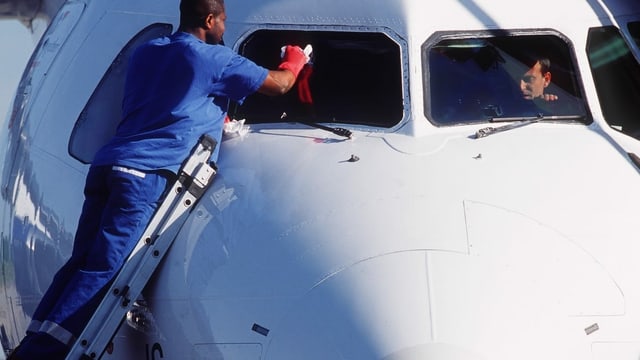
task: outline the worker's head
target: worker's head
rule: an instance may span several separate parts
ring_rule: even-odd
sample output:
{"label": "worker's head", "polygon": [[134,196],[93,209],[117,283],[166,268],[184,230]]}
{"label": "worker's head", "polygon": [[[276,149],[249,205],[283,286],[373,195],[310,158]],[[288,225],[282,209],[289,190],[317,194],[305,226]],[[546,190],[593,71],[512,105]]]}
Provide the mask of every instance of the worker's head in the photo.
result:
{"label": "worker's head", "polygon": [[206,42],[210,44],[217,44],[221,42],[225,29],[226,14],[225,11],[224,0],[181,0],[180,5],[180,28],[183,30],[191,30],[200,29]]}
{"label": "worker's head", "polygon": [[550,63],[549,59],[541,58],[534,61],[529,65],[531,66],[523,75],[521,79],[520,86],[523,98],[530,100],[542,97],[544,93],[544,89],[549,85],[551,80]]}

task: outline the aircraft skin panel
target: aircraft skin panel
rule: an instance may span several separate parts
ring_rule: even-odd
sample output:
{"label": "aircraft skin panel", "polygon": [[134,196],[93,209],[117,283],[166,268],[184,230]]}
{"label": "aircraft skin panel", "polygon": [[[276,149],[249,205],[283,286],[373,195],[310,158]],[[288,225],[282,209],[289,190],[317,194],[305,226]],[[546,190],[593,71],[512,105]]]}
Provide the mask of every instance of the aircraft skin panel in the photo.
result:
{"label": "aircraft skin panel", "polygon": [[[589,28],[640,20],[639,6],[626,1],[541,1],[535,8],[554,7],[548,16],[531,16],[522,0],[496,6],[487,0],[441,1],[435,9],[419,1],[353,1],[305,2],[284,0],[254,1],[228,1],[226,44],[236,50],[257,30],[384,32],[399,49],[402,102],[397,123],[384,127],[339,122],[322,124],[349,128],[355,134],[350,140],[287,118],[276,123],[250,124],[248,135],[224,138],[216,181],[197,205],[147,289],[135,316],[123,325],[115,339],[114,352],[102,359],[377,359],[381,360],[552,359],[637,360],[640,355],[640,300],[637,223],[640,206],[639,170],[626,153],[640,154],[638,139],[612,130],[602,109],[586,53]],[[123,60],[121,50],[139,31],[152,24],[178,25],[177,1],[67,1],[39,45],[21,83],[13,114],[0,133],[0,145],[3,149],[0,216],[4,282],[0,294],[0,341],[5,349],[13,348],[23,335],[32,313],[53,275],[71,251],[87,166],[70,155],[70,137],[84,108],[111,65]],[[475,135],[479,128],[503,126],[489,121],[440,125],[425,115],[422,46],[436,32],[458,31],[462,34],[485,29],[552,29],[554,36],[565,36],[574,52],[581,91],[588,102],[588,122],[541,121],[480,138]],[[119,107],[117,96],[107,99]]]}
{"label": "aircraft skin panel", "polygon": [[[228,155],[219,163],[222,175],[195,211],[187,232],[179,237],[164,266],[172,266],[187,288],[199,293],[198,299],[151,302],[154,314],[183,314],[184,322],[171,315],[154,317],[158,324],[183,324],[184,341],[199,343],[240,343],[257,341],[247,328],[255,323],[267,328],[273,339],[265,353],[278,359],[286,351],[319,359],[338,354],[344,358],[368,358],[401,351],[400,341],[378,350],[391,334],[401,334],[408,328],[426,342],[447,343],[490,358],[504,358],[542,338],[550,344],[524,358],[550,357],[551,348],[559,354],[590,353],[584,329],[605,316],[617,318],[626,315],[628,301],[639,296],[627,266],[635,267],[632,255],[619,253],[610,241],[629,242],[634,223],[619,223],[636,205],[620,209],[592,224],[587,220],[597,209],[625,196],[630,186],[595,192],[588,189],[608,185],[597,182],[596,170],[577,165],[571,175],[561,172],[574,157],[571,145],[588,142],[592,145],[583,158],[616,154],[591,131],[557,127],[542,130],[520,129],[525,133],[481,142],[464,138],[471,147],[482,148],[483,159],[474,159],[473,152],[452,141],[439,152],[428,155],[407,155],[374,150],[365,142],[380,140],[362,137],[352,143],[313,141],[307,131],[282,130],[288,137],[298,133],[310,154],[300,154],[296,175],[284,169],[280,159],[292,150],[277,138],[278,132],[271,129],[263,150],[255,152],[247,139],[223,142]],[[403,199],[389,185],[386,191],[348,191],[364,185],[382,162],[388,172],[399,175],[389,183],[412,189],[417,196]],[[422,214],[419,203],[423,201],[443,211],[435,217],[449,229],[439,234],[428,219],[411,219]],[[527,143],[528,131],[542,132],[551,144],[555,135],[567,141],[559,146],[540,148]],[[340,163],[341,147],[354,151],[362,144],[370,154],[356,163]],[[341,345],[344,333],[376,340],[373,349]],[[411,309],[415,317],[394,314],[395,324],[371,308]],[[324,192],[311,191],[301,184],[308,183],[322,171],[334,175],[320,186]],[[625,161],[616,161],[605,171],[625,177],[634,169]],[[166,271],[159,276],[151,293],[179,282]],[[396,169],[400,157],[419,158],[424,168]],[[567,209],[561,206],[554,210],[550,203],[571,204],[582,211],[571,216],[583,221],[568,221]],[[517,152],[509,166],[492,167],[492,159],[505,166],[505,147]],[[342,309],[369,309],[353,320],[339,314]],[[197,319],[219,319],[234,318],[221,329],[209,320],[199,326]],[[456,218],[464,223],[465,234],[456,242]],[[538,162],[548,162],[550,173],[534,173]],[[360,176],[340,176],[350,166],[359,167]],[[272,229],[246,222],[256,218],[277,226]],[[284,344],[276,335],[285,331],[295,337]],[[326,153],[323,159],[335,158],[332,171],[321,158],[315,151]],[[489,187],[483,176],[505,180]],[[500,339],[513,339],[499,349],[492,346]],[[328,213],[311,213],[306,209],[326,208]],[[263,184],[256,179],[273,179],[279,183]],[[580,184],[574,176],[596,181]],[[349,221],[357,214],[366,224]],[[447,171],[461,174],[459,183]],[[526,182],[510,182],[516,174]],[[527,189],[544,192],[531,197]],[[615,271],[622,260],[625,273]],[[394,226],[408,225],[409,233]],[[549,322],[563,327],[547,329]],[[472,154],[451,156],[450,151]],[[209,340],[201,329],[212,331]],[[324,133],[315,131],[315,137],[322,139]],[[407,280],[422,273],[421,280]],[[520,333],[511,330],[519,322]],[[286,203],[272,194],[287,197]],[[198,308],[210,316],[197,315]],[[441,244],[439,235],[450,241]],[[586,192],[595,197],[580,198]],[[577,341],[565,341],[568,334]],[[228,213],[243,214],[240,219]],[[512,314],[502,318],[500,311]],[[318,206],[327,201],[331,206]]]}

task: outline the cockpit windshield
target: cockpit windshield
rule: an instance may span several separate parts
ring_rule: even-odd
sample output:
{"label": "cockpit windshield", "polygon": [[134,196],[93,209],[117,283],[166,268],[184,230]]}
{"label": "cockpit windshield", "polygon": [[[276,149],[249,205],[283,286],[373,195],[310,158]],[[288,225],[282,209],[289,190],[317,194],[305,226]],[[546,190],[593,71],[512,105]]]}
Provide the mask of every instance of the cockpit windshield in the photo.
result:
{"label": "cockpit windshield", "polygon": [[573,116],[584,119],[586,112],[573,63],[569,44],[557,35],[519,35],[509,34],[499,35],[482,33],[475,37],[449,36],[445,33],[435,35],[422,47],[425,93],[425,116],[437,125],[450,125],[483,122],[504,118],[547,116]]}
{"label": "cockpit windshield", "polygon": [[403,72],[400,39],[393,39],[379,28],[370,31],[288,30],[257,30],[242,42],[238,52],[259,64],[271,69],[276,68],[280,61],[280,47],[286,44],[304,46],[309,43],[313,48],[311,63],[304,71],[295,88],[284,96],[272,97],[256,94],[250,96],[240,105],[231,106],[229,115],[238,119],[246,119],[247,123],[270,123],[294,121],[367,125],[379,127],[393,127],[403,119],[405,113]]}
{"label": "cockpit windshield", "polygon": [[[630,47],[620,30],[615,25],[589,28],[586,50],[594,82],[605,121],[614,129],[635,138],[640,139],[640,122],[638,118],[640,111],[640,64],[634,56]],[[629,23],[629,29],[637,43],[640,33],[640,27],[637,23]]]}

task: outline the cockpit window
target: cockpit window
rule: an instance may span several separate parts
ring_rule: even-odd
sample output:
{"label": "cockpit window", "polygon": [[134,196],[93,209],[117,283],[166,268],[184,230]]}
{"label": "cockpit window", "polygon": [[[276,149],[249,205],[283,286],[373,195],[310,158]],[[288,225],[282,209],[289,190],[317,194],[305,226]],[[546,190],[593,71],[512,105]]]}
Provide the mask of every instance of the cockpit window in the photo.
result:
{"label": "cockpit window", "polygon": [[68,147],[70,155],[84,163],[90,163],[98,149],[103,145],[113,136],[120,121],[126,71],[129,57],[137,46],[152,39],[168,35],[172,32],[172,24],[155,23],[144,28],[129,41],[114,60],[96,88],[81,113],[72,132]]}
{"label": "cockpit window", "polygon": [[640,138],[640,65],[634,57],[618,28],[611,26],[593,28],[589,30],[587,45],[587,53],[596,89],[605,121],[613,128],[633,137]]}
{"label": "cockpit window", "polygon": [[511,118],[538,116],[587,116],[574,66],[571,48],[567,41],[555,34],[542,34],[530,35],[524,34],[488,33],[482,32],[476,37],[462,38],[458,35],[445,33],[436,34],[422,46],[424,76],[425,116],[436,125],[450,125],[483,122],[502,117]]}
{"label": "cockpit window", "polygon": [[229,114],[235,119],[245,119],[249,123],[287,122],[291,121],[326,122],[367,125],[382,127],[391,127],[402,121],[404,110],[403,100],[402,63],[400,46],[386,34],[373,32],[327,31],[261,30],[250,35],[240,46],[239,52],[259,64],[271,69],[276,69],[280,61],[280,49],[285,43],[303,46],[310,43],[313,48],[312,65],[302,77],[307,77],[306,83],[299,78],[297,85],[286,96],[270,97],[259,94],[250,95],[242,105],[231,106]]}

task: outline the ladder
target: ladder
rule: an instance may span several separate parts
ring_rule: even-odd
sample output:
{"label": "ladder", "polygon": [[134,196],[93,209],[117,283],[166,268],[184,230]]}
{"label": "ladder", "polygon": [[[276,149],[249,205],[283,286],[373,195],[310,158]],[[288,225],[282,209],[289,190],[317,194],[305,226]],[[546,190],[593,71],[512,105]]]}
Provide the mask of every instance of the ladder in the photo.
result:
{"label": "ladder", "polygon": [[185,222],[190,210],[205,191],[216,172],[208,162],[217,142],[207,135],[203,135],[189,157],[185,161],[179,171],[177,179],[163,201],[154,214],[145,231],[109,288],[100,304],[67,355],[66,360],[80,360],[100,358],[120,327],[128,311],[132,309],[134,302],[139,296]]}

